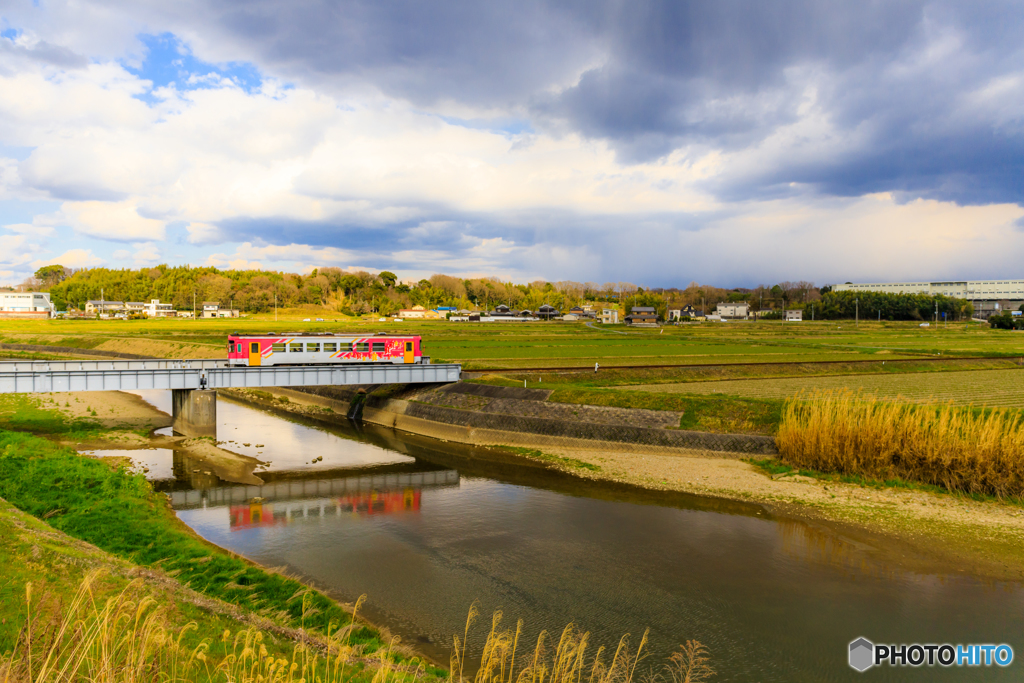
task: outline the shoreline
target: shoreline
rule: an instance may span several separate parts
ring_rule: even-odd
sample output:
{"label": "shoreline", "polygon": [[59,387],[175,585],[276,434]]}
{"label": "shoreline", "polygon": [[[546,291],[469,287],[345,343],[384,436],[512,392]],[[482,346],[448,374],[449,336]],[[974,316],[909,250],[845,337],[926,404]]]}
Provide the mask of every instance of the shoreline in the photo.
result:
{"label": "shoreline", "polygon": [[[529,461],[582,479],[620,484],[652,491],[673,492],[761,505],[772,515],[827,526],[902,567],[925,572],[942,572],[995,581],[1024,582],[1024,508],[1010,504],[910,489],[880,488],[794,475],[770,476],[743,459],[765,455],[651,447],[631,449],[628,445],[487,429],[452,430],[452,426],[390,413],[384,407],[365,408],[364,421],[442,443],[449,441],[513,452],[512,460]],[[79,449],[181,448],[200,459],[212,470],[244,484],[258,461],[221,449],[208,440],[154,435],[143,437],[127,431],[107,441],[56,440]],[[350,402],[289,389],[222,391],[224,398],[329,424],[348,419]],[[118,392],[89,392],[88,399],[70,394],[68,416],[79,418],[95,406],[109,423],[156,428],[168,425],[171,418],[135,395]],[[36,398],[53,402],[52,396],[44,394]]]}
{"label": "shoreline", "polygon": [[[992,500],[980,501],[955,494],[853,484],[795,475],[770,476],[745,460],[753,454],[692,450],[651,448],[635,453],[623,445],[597,441],[581,445],[582,439],[560,445],[554,438],[520,433],[470,430],[473,440],[464,442],[446,428],[444,439],[437,428],[450,425],[420,425],[421,419],[394,420],[396,416],[364,413],[374,424],[442,442],[449,441],[494,448],[511,447],[517,456],[583,479],[623,484],[647,490],[673,492],[762,505],[773,515],[825,526],[899,565],[913,571],[971,576],[980,580],[1024,582],[1024,507]],[[226,396],[252,405],[300,415],[329,424],[346,418],[348,403],[286,389],[260,390],[261,396],[231,390]]]}

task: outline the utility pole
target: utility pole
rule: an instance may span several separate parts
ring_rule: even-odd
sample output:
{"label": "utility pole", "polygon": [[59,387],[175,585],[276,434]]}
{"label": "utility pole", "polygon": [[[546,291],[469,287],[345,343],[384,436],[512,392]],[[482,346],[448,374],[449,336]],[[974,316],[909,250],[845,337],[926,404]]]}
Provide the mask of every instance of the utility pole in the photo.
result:
{"label": "utility pole", "polygon": [[196,293],[194,289],[193,298],[193,320],[196,320]]}
{"label": "utility pole", "polygon": [[277,322],[278,318],[277,307],[277,303],[276,290],[274,293],[274,302],[275,318],[275,322]]}

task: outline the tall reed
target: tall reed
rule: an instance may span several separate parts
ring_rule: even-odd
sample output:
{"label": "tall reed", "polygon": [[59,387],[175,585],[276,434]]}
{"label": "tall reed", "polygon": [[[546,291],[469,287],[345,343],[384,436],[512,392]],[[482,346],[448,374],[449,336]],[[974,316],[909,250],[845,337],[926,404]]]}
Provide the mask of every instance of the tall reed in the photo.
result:
{"label": "tall reed", "polygon": [[940,486],[952,491],[993,495],[1004,498],[1021,498],[1024,494],[1024,419],[1019,411],[1004,409],[984,410],[949,404],[918,404],[880,400],[875,396],[843,389],[802,394],[786,402],[776,441],[781,458],[788,464],[828,472],[862,475],[883,480],[895,478]]}
{"label": "tall reed", "polygon": [[[26,587],[27,618],[12,653],[0,657],[0,680],[4,683],[60,683],[85,680],[91,683],[138,683],[154,681],[173,683],[337,683],[368,678],[358,671],[368,664],[373,672],[371,683],[413,683],[428,677],[425,664],[416,659],[401,661],[396,652],[397,638],[374,653],[365,653],[350,641],[354,622],[318,641],[316,648],[298,642],[287,657],[267,651],[263,633],[254,628],[224,632],[217,643],[204,642],[192,648],[183,647],[184,636],[196,627],[193,623],[175,631],[165,625],[164,610],[151,596],[133,597],[142,587],[137,580],[99,605],[92,589],[100,573],[88,574],[70,604],[48,619],[40,618],[30,583]],[[603,646],[588,657],[589,635],[568,624],[551,652],[547,633],[542,633],[533,648],[517,659],[522,622],[512,631],[501,628],[502,614],[495,611],[472,683],[642,683],[701,683],[714,673],[706,649],[697,641],[687,641],[660,671],[647,670],[640,676],[636,670],[645,657],[646,631],[635,650],[630,649],[628,635],[623,637],[608,662]],[[467,647],[470,629],[479,612],[472,606],[462,638],[455,637],[448,683],[466,683]]]}

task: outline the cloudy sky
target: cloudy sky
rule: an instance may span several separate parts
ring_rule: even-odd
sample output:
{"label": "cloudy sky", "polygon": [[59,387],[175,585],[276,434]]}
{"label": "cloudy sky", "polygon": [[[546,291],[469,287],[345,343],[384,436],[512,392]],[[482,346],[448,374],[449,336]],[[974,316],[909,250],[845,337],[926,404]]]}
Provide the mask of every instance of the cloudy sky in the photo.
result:
{"label": "cloudy sky", "polygon": [[135,267],[167,263],[305,270],[324,265],[396,271],[404,278],[443,273],[684,286],[691,280],[731,286],[800,279],[816,281],[1024,277],[1024,15],[1018,2],[760,0],[670,1],[644,0],[475,0],[0,0],[0,283],[19,281],[40,265]]}

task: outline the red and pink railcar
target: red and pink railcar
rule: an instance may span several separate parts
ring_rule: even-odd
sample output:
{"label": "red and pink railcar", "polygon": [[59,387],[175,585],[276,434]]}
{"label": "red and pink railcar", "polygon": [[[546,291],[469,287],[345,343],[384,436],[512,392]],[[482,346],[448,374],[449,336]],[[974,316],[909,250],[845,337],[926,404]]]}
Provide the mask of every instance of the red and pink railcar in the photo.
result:
{"label": "red and pink railcar", "polygon": [[383,335],[363,336],[326,334],[318,335],[279,335],[269,333],[265,335],[228,335],[228,365],[245,366],[351,364],[403,364],[424,362],[421,350],[421,338],[417,336],[387,336]]}

